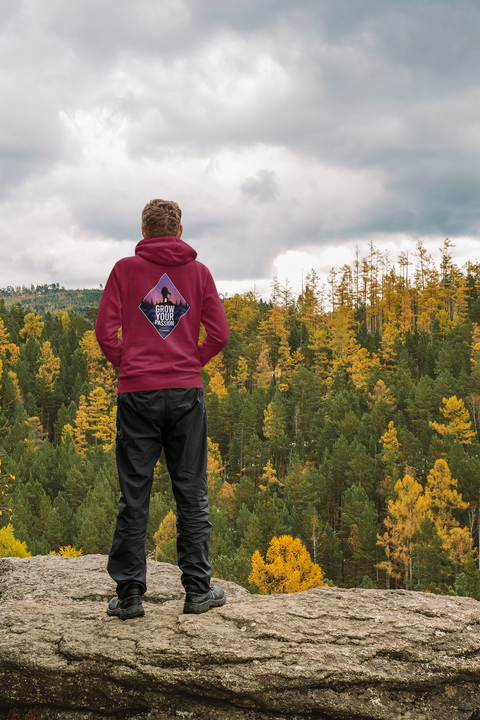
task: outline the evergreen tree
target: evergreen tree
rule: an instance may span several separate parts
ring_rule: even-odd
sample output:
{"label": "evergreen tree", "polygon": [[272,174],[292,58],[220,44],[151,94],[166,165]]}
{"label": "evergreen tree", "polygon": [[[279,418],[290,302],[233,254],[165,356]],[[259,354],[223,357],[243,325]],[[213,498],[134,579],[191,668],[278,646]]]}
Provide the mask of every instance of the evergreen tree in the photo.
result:
{"label": "evergreen tree", "polygon": [[421,523],[419,535],[414,545],[413,558],[413,589],[425,592],[430,592],[445,595],[452,580],[452,568],[448,560],[447,554],[443,547],[443,542],[439,535],[435,524],[426,514]]}

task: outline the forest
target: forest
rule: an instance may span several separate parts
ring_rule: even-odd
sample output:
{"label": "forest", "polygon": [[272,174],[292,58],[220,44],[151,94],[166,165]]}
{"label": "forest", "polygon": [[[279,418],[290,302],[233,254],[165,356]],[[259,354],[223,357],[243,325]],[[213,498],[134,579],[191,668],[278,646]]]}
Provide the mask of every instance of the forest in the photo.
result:
{"label": "forest", "polygon": [[[212,529],[211,556],[215,576],[241,584],[253,592],[271,592],[261,579],[265,559],[289,545],[304,554],[304,562],[315,568],[316,581],[342,587],[397,588],[480,598],[479,544],[480,534],[480,264],[472,262],[458,268],[454,260],[454,246],[446,239],[436,263],[419,240],[415,253],[402,252],[394,263],[371,243],[364,258],[357,250],[354,262],[332,270],[324,286],[314,269],[305,275],[299,296],[275,278],[268,303],[251,292],[222,298],[231,333],[225,349],[202,370],[209,424],[208,478]],[[101,354],[93,330],[99,298],[80,308],[72,294],[70,307],[52,310],[32,294],[29,307],[11,295],[0,300],[0,554],[108,553],[116,515],[119,492],[115,463],[116,371]],[[175,505],[164,460],[161,456],[154,472],[146,552],[149,558],[175,563]]]}

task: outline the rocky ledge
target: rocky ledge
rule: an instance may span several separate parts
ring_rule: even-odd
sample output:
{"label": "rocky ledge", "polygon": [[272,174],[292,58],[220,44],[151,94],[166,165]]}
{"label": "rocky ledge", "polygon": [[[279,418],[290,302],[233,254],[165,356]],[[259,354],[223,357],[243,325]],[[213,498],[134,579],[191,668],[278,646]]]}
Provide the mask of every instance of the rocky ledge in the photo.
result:
{"label": "rocky ledge", "polygon": [[184,596],[177,567],[161,563],[149,562],[149,590],[144,599],[146,616],[123,622],[105,615],[106,603],[114,594],[114,586],[106,572],[106,557],[97,555],[72,559],[53,556],[0,560],[0,718],[40,720],[95,720],[118,713],[121,718],[159,720],[174,718],[216,718],[220,720],[259,720],[287,718],[409,720],[480,720],[480,603],[468,598],[444,597],[413,592],[321,588],[291,595],[253,596],[232,583],[217,581],[227,591],[227,604],[200,616],[182,614]]}

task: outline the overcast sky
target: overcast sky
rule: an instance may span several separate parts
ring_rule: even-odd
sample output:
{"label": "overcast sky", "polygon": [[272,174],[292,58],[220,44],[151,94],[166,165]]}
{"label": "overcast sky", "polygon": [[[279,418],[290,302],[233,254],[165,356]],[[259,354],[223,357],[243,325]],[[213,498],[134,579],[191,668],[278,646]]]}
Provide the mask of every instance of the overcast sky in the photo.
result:
{"label": "overcast sky", "polygon": [[401,249],[413,249],[420,237],[434,253],[447,236],[455,243],[458,260],[480,260],[480,5],[477,0],[401,0],[105,0],[0,0],[0,155],[0,286],[56,281],[67,287],[92,287],[104,284],[115,261],[132,253],[140,238],[140,212],[154,196],[176,200],[183,209],[184,239],[197,249],[198,259],[210,266],[221,292],[258,288],[266,297],[274,273],[298,286],[302,271],[314,267],[322,274],[351,260],[356,243],[365,254],[370,239],[394,260]]}

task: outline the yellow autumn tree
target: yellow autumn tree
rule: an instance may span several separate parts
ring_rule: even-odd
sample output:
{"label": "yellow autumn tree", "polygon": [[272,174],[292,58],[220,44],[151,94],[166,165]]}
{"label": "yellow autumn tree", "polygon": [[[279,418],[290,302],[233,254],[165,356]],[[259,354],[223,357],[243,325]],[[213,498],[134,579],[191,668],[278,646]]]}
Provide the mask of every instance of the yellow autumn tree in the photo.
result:
{"label": "yellow autumn tree", "polygon": [[353,311],[340,306],[331,316],[329,339],[329,344],[332,355],[332,371],[334,372],[338,369],[348,365],[352,352],[352,340],[354,340],[353,322]]}
{"label": "yellow autumn tree", "polygon": [[320,567],[312,562],[310,555],[300,539],[285,535],[278,538],[273,536],[267,551],[266,562],[257,549],[252,557],[252,571],[249,577],[249,582],[255,583],[260,589],[260,594],[281,593],[292,593],[323,585],[323,574]]}
{"label": "yellow autumn tree", "polygon": [[462,500],[462,495],[456,490],[458,481],[452,477],[447,462],[442,458],[436,461],[434,467],[430,472],[427,478],[427,484],[425,492],[429,508],[429,515],[434,522],[445,549],[448,550],[451,561],[456,565],[461,564],[471,546],[470,532],[467,527],[459,528],[460,523],[453,516],[453,510],[466,510],[470,504]]}
{"label": "yellow autumn tree", "polygon": [[62,326],[64,332],[67,333],[70,327],[71,321],[70,316],[69,316],[67,311],[59,311],[57,314],[60,318]]}
{"label": "yellow autumn tree", "polygon": [[95,332],[92,330],[85,332],[79,343],[85,353],[87,364],[87,369],[90,380],[93,380],[96,375],[100,373],[102,363],[103,355],[96,339]]}
{"label": "yellow autumn tree", "polygon": [[89,394],[88,401],[88,405],[86,410],[87,416],[87,428],[91,432],[96,444],[102,444],[106,453],[113,448],[115,442],[116,430],[116,406],[109,411],[107,403],[107,399],[105,391],[102,387],[97,387]]}
{"label": "yellow autumn tree", "polygon": [[250,291],[243,294],[235,294],[233,297],[224,299],[223,305],[231,332],[235,332],[243,341],[246,337],[249,330],[256,321],[259,315],[258,304],[258,300],[256,294]]}
{"label": "yellow autumn tree", "polygon": [[0,558],[7,557],[17,557],[22,558],[31,557],[31,553],[28,551],[27,544],[16,539],[14,535],[14,530],[13,525],[9,524],[5,527],[0,528]]}
{"label": "yellow autumn tree", "polygon": [[24,322],[24,326],[19,333],[22,338],[26,337],[28,339],[32,337],[38,339],[41,335],[43,330],[44,324],[38,315],[34,313],[29,313],[25,315]]}
{"label": "yellow autumn tree", "polygon": [[36,376],[37,379],[42,379],[50,391],[54,391],[54,384],[56,379],[60,373],[60,359],[53,354],[50,341],[43,342],[40,360],[40,366]]}
{"label": "yellow autumn tree", "polygon": [[224,378],[224,374],[225,372],[221,352],[215,356],[206,364],[205,369],[210,376],[209,387],[210,392],[215,393],[219,399],[224,398],[227,394]]}
{"label": "yellow autumn tree", "polygon": [[6,329],[2,318],[0,318],[0,355],[3,355],[9,364],[15,364],[18,358],[19,353],[20,349],[16,344],[9,341],[10,335]]}
{"label": "yellow autumn tree", "polygon": [[177,564],[176,543],[177,532],[176,527],[176,517],[171,509],[160,525],[158,530],[154,535],[156,560],[164,562],[169,562],[172,564]]}
{"label": "yellow autumn tree", "polygon": [[442,398],[443,406],[439,409],[445,419],[445,423],[430,422],[429,425],[441,435],[448,435],[463,444],[471,444],[472,438],[476,435],[472,429],[469,412],[465,407],[463,400],[453,396],[451,398]]}
{"label": "yellow autumn tree", "polygon": [[392,411],[395,410],[395,401],[393,396],[390,390],[386,385],[383,380],[379,379],[375,385],[372,393],[369,397],[369,401],[368,402],[370,407],[373,407],[377,402],[382,401],[386,403]]}
{"label": "yellow autumn tree", "polygon": [[381,365],[375,352],[371,357],[367,349],[362,347],[352,338],[350,342],[347,369],[355,386],[360,387],[364,386],[367,382],[369,372],[373,365]]}
{"label": "yellow autumn tree", "polygon": [[259,485],[259,488],[263,491],[265,491],[267,487],[267,483],[277,484],[282,487],[284,487],[284,483],[282,483],[278,480],[276,471],[272,464],[270,460],[268,460],[266,465],[263,469],[263,473],[260,479],[262,484]]}
{"label": "yellow autumn tree", "polygon": [[246,384],[249,377],[249,371],[248,362],[246,358],[240,355],[238,362],[237,369],[233,378],[233,382],[237,385],[241,392],[246,392]]}
{"label": "yellow autumn tree", "polygon": [[87,404],[85,396],[81,394],[79,401],[79,407],[76,414],[74,428],[69,424],[62,429],[62,439],[64,442],[70,433],[73,437],[77,450],[82,457],[85,458],[88,444],[87,442],[86,433],[89,428],[87,410]]}
{"label": "yellow autumn tree", "polygon": [[261,348],[256,367],[253,379],[256,387],[267,387],[271,382],[273,373],[270,364],[270,352],[265,340],[261,340]]}
{"label": "yellow autumn tree", "polygon": [[384,521],[387,530],[382,536],[377,535],[378,544],[384,547],[387,559],[378,564],[379,569],[385,570],[388,577],[400,578],[403,574],[406,580],[412,577],[412,555],[414,543],[420,532],[420,526],[424,516],[429,507],[429,501],[425,496],[422,485],[415,480],[411,475],[406,474],[403,479],[399,479],[394,487],[396,499],[389,499],[388,514]]}

